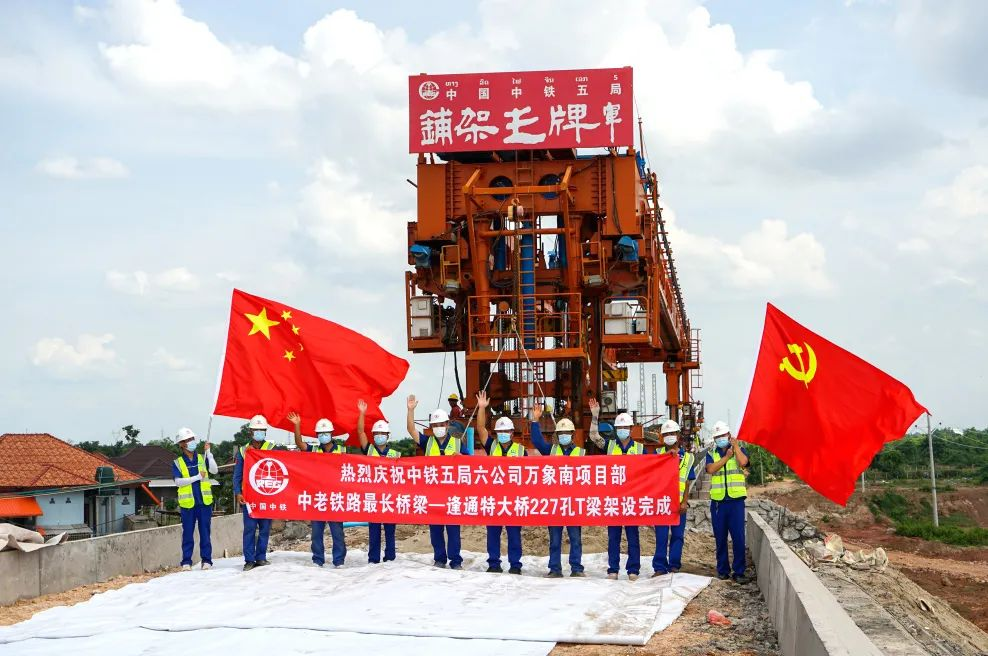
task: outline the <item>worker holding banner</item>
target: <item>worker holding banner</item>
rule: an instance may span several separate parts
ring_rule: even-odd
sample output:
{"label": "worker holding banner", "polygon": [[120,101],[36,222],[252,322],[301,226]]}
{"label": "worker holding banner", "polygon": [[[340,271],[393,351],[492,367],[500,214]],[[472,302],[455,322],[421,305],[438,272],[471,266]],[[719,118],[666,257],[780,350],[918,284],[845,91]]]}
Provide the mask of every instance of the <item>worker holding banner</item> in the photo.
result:
{"label": "worker holding banner", "polygon": [[[365,416],[367,408],[367,403],[361,399],[357,403],[359,413],[357,427],[357,435],[365,455],[375,457],[400,458],[400,453],[395,449],[389,448],[390,428],[388,422],[382,419],[375,422],[372,428],[373,443],[369,444],[365,431]],[[396,557],[396,523],[386,523],[368,522],[369,533],[368,562],[374,564],[380,563],[381,553],[381,539],[382,527],[385,537],[384,562],[393,561]]]}
{"label": "worker holding banner", "polygon": [[[486,426],[486,409],[490,402],[485,391],[479,391],[476,396],[478,413],[477,430],[480,438],[489,456],[496,457],[520,457],[528,455],[522,443],[513,442],[514,426],[512,420],[504,415],[495,422],[496,439],[490,436]],[[506,529],[508,545],[509,574],[521,575],[522,539],[521,526],[487,526],[488,573],[502,573],[500,549],[502,528]]]}
{"label": "worker holding banner", "polygon": [[265,566],[269,564],[266,555],[271,526],[271,519],[254,518],[251,513],[252,509],[245,501],[243,494],[244,467],[246,451],[250,449],[271,450],[275,446],[266,440],[268,423],[264,415],[254,415],[248,425],[252,440],[235,451],[235,464],[233,478],[233,487],[237,500],[241,505],[243,516],[243,552],[245,560],[244,571],[249,571],[258,566]]}
{"label": "worker holding banner", "polygon": [[[333,435],[334,427],[329,418],[322,418],[316,424],[315,429],[318,441],[317,445],[306,444],[302,438],[300,427],[301,420],[298,413],[292,412],[287,417],[294,427],[295,442],[298,449],[304,452],[335,454],[342,455],[346,454],[346,441],[349,436],[345,433]],[[311,524],[311,550],[313,563],[320,567],[324,567],[325,557],[324,536],[327,522],[313,520]],[[345,561],[346,552],[345,537],[342,522],[328,522],[332,541],[332,560],[334,567],[342,567]]]}
{"label": "worker holding banner", "polygon": [[[724,421],[718,421],[712,429],[716,448],[708,452],[706,459],[706,470],[710,477],[711,520],[715,539],[718,578],[722,580],[732,578],[739,583],[746,583],[745,518],[746,485],[743,470],[749,463],[747,454],[732,435],[729,427]],[[733,563],[729,563],[727,544],[729,535],[731,539],[733,550]]]}
{"label": "worker holding banner", "polygon": [[[543,413],[542,405],[536,405],[532,412],[531,434],[533,444],[542,456],[584,456],[586,450],[574,444],[572,440],[575,427],[571,419],[563,418],[556,423],[556,443],[551,444],[544,439],[539,422]],[[547,578],[562,578],[561,554],[563,526],[549,526],[549,557]],[[569,561],[572,577],[585,577],[584,568],[582,564],[582,534],[580,526],[567,526],[566,530],[570,541]]]}
{"label": "worker holding banner", "polygon": [[[449,417],[445,410],[437,409],[430,413],[430,427],[431,435],[426,435],[419,432],[414,422],[414,412],[418,403],[414,395],[410,395],[407,400],[407,429],[410,437],[417,442],[427,457],[453,456],[458,454],[471,455],[465,441],[448,435]],[[430,524],[430,539],[434,553],[434,564],[438,567],[445,567],[448,563],[451,569],[458,570],[462,568],[460,525]]]}
{"label": "worker holding banner", "polygon": [[655,526],[656,551],[652,561],[653,577],[673,572],[678,572],[681,567],[681,558],[684,544],[689,492],[693,481],[696,477],[693,467],[695,460],[694,455],[687,449],[690,441],[682,436],[679,424],[672,420],[666,420],[660,430],[663,445],[657,450],[657,454],[674,453],[678,454],[679,474],[679,524],[674,526],[660,525]]}
{"label": "worker holding banner", "polygon": [[[640,572],[640,545],[639,526],[608,526],[608,579],[617,580],[620,570],[621,540],[623,530],[627,537],[628,549],[626,568],[629,580],[636,580]],[[591,399],[590,406],[593,417],[590,433],[591,440],[608,455],[642,455],[644,451],[643,445],[631,439],[631,430],[634,424],[632,417],[626,412],[617,414],[614,423],[616,438],[605,442],[596,427],[599,405],[595,400]]]}

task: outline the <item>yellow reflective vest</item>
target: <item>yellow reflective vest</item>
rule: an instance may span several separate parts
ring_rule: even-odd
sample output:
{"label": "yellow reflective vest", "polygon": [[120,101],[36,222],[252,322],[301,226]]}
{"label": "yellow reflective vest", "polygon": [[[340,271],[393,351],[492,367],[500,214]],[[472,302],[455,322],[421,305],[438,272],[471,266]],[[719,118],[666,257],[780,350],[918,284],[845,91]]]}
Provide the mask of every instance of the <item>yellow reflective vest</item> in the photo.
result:
{"label": "yellow reflective vest", "polygon": [[[376,446],[377,445],[369,444],[368,447],[367,455],[373,457],[381,457],[381,455]],[[387,448],[385,456],[389,458],[400,458],[400,452],[395,449],[391,448]]]}
{"label": "yellow reflective vest", "polygon": [[[684,495],[687,482],[695,460],[695,456],[689,452],[685,452],[680,459],[679,472],[679,489],[680,499]],[[673,452],[678,455],[678,447],[667,448],[663,446],[656,453],[663,454]]]}
{"label": "yellow reflective vest", "polygon": [[516,457],[526,455],[526,451],[523,445],[513,441],[505,453],[500,443],[495,439],[490,450],[490,455],[495,457],[500,456],[505,456]]}
{"label": "yellow reflective vest", "polygon": [[[264,441],[259,448],[262,450],[269,450],[273,449],[274,445],[268,441]],[[240,454],[243,459],[247,446],[247,445],[240,446]]]}
{"label": "yellow reflective vest", "polygon": [[557,444],[552,445],[549,456],[580,456],[585,455],[585,448],[574,446],[570,453],[566,454],[561,446]]}
{"label": "yellow reflective vest", "polygon": [[634,441],[631,446],[626,452],[622,450],[620,443],[616,440],[612,440],[607,445],[607,449],[606,451],[607,455],[640,455],[644,453],[644,448],[642,444]]}
{"label": "yellow reflective vest", "polygon": [[328,449],[323,448],[321,445],[313,445],[310,452],[315,453],[340,454],[346,454],[346,446],[344,445],[336,444],[334,441]]}
{"label": "yellow reflective vest", "polygon": [[429,436],[425,450],[425,456],[447,456],[460,454],[460,446],[459,439],[452,437],[448,438],[445,448],[441,449],[438,440],[433,436]]}
{"label": "yellow reflective vest", "polygon": [[[710,499],[714,501],[723,501],[725,497],[733,499],[746,497],[746,486],[743,472],[732,452],[732,455],[721,469],[711,475]],[[722,456],[715,450],[713,451],[715,462],[720,460]]]}
{"label": "yellow reflective vest", "polygon": [[[211,491],[211,483],[203,454],[197,454],[197,460],[198,472],[202,477],[200,484],[201,493],[204,505],[211,505],[213,501],[213,497]],[[181,508],[190,509],[194,507],[195,503],[193,488],[193,484],[178,486],[177,493],[178,504]],[[190,477],[189,470],[183,456],[179,456],[174,462],[179,470],[182,479]]]}

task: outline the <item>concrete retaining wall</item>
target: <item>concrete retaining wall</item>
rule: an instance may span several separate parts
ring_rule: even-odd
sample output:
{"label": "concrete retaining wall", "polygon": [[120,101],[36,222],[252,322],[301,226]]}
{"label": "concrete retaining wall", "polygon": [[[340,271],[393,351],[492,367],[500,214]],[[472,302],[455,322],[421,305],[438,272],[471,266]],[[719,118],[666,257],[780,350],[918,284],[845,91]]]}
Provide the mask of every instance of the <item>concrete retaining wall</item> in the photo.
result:
{"label": "concrete retaining wall", "polygon": [[[819,531],[804,517],[770,500],[753,498],[746,499],[746,509],[751,513],[759,514],[787,542],[801,541],[809,539],[818,539],[822,537]],[[710,501],[706,499],[690,499],[687,514],[687,529],[695,532],[712,533],[710,510]]]}
{"label": "concrete retaining wall", "polygon": [[[0,605],[10,604],[20,599],[29,599],[40,595],[61,592],[83,585],[106,581],[116,576],[158,571],[177,566],[181,559],[181,525],[134,531],[70,542],[29,553],[14,551],[0,552]],[[222,557],[225,550],[230,555],[242,553],[242,514],[214,517],[211,526],[211,540],[214,558]],[[198,558],[198,534],[193,557]]]}
{"label": "concrete retaining wall", "polygon": [[758,584],[765,598],[778,635],[780,649],[785,656],[882,656],[881,652],[847,614],[840,604],[815,575],[795,554],[768,523],[757,512],[749,512],[746,524],[747,545],[754,561]]}

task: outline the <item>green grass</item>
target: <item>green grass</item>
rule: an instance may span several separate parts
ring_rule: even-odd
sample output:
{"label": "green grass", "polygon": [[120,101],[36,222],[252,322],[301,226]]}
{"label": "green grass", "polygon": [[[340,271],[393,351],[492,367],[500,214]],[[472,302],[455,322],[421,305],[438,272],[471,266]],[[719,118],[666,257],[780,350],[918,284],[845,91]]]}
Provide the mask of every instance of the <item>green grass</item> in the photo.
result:
{"label": "green grass", "polygon": [[931,522],[925,521],[908,520],[895,523],[896,534],[911,537],[917,537],[927,540],[933,540],[960,546],[988,546],[988,529],[976,527],[964,527],[946,524],[935,528]]}
{"label": "green grass", "polygon": [[903,496],[890,490],[886,490],[879,494],[873,495],[868,499],[869,508],[877,520],[882,514],[897,522],[909,520],[910,505],[907,499]]}

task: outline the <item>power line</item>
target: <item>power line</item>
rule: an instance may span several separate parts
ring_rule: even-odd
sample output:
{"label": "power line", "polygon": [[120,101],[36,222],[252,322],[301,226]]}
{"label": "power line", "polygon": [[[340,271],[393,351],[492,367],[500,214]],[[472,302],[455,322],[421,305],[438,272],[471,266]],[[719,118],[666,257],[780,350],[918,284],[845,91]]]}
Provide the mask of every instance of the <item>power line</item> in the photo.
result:
{"label": "power line", "polygon": [[980,450],[988,450],[988,447],[983,446],[971,445],[965,444],[948,439],[939,435],[934,434],[933,437],[948,443],[953,444],[967,448],[975,449]]}

